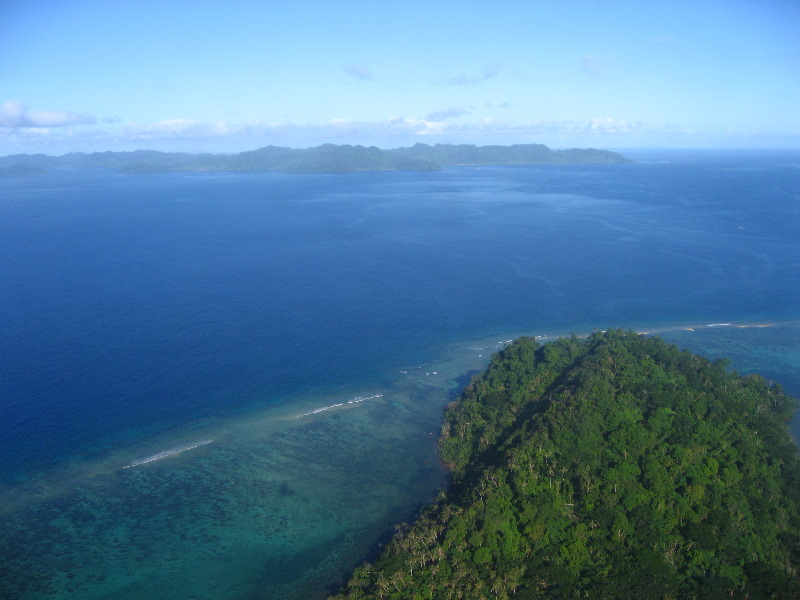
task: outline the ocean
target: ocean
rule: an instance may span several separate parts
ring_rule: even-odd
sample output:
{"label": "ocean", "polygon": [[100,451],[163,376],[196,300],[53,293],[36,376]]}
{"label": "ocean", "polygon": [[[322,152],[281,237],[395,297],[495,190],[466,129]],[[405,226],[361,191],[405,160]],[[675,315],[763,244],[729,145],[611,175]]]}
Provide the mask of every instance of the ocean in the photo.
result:
{"label": "ocean", "polygon": [[0,178],[0,352],[0,599],[320,599],[400,521],[407,520],[447,482],[435,449],[442,409],[499,348],[518,335],[555,336],[618,327],[651,332],[710,357],[730,356],[740,372],[758,371],[800,396],[800,151],[644,151],[628,151],[632,164],[591,166],[459,166],[436,172],[374,172],[328,175],[261,173],[176,173],[130,176],[107,170],[59,170],[44,175]]}

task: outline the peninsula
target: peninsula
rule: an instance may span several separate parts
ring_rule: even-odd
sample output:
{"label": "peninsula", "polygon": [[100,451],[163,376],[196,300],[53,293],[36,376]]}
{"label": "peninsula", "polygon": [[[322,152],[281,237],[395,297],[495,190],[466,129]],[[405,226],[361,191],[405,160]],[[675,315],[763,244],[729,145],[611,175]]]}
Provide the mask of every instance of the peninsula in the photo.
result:
{"label": "peninsula", "polygon": [[27,171],[57,168],[115,168],[124,173],[137,174],[188,171],[274,171],[290,173],[336,173],[366,171],[429,171],[455,165],[522,165],[613,164],[629,162],[624,156],[610,151],[591,149],[553,150],[541,144],[523,144],[508,146],[485,146],[438,144],[433,146],[419,143],[411,147],[386,150],[371,146],[327,144],[305,149],[269,146],[236,154],[203,154],[169,153],[146,150],[123,152],[71,153],[56,157],[39,154],[33,155],[20,154],[0,157],[0,169],[11,169],[21,174]]}
{"label": "peninsula", "polygon": [[623,331],[597,332],[586,339],[566,338],[540,346],[534,339],[522,338],[494,356],[490,364],[446,410],[440,442],[441,457],[452,468],[452,485],[409,526],[404,523],[376,561],[359,566],[335,600],[497,598],[507,599],[562,598],[645,599],[800,598],[800,459],[784,427],[797,404],[773,382],[728,371],[726,361],[711,362],[654,338]]}

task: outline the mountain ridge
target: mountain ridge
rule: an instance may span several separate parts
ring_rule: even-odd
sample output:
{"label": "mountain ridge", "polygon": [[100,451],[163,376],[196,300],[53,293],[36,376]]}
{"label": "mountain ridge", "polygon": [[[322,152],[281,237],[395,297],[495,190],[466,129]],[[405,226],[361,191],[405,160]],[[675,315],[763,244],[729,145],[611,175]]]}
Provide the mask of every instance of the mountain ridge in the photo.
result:
{"label": "mountain ridge", "polygon": [[418,143],[411,147],[384,150],[373,146],[323,144],[315,147],[300,149],[277,146],[267,146],[234,154],[207,154],[173,153],[148,150],[121,152],[70,153],[56,157],[39,154],[20,154],[0,157],[0,167],[16,168],[21,174],[26,169],[77,168],[118,168],[122,173],[137,174],[189,171],[274,171],[290,173],[337,173],[367,171],[430,171],[456,165],[622,164],[631,161],[616,152],[593,149],[553,150],[541,144],[519,144],[508,146],[488,146],[437,144],[433,146]]}

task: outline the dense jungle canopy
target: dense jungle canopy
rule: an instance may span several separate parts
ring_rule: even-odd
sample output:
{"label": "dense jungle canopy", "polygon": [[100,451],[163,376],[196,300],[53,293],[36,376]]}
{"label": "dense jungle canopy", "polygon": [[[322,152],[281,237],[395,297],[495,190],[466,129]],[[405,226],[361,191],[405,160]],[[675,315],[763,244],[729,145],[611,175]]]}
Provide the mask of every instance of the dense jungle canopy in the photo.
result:
{"label": "dense jungle canopy", "polygon": [[711,362],[652,337],[610,330],[582,339],[570,337],[543,345],[524,337],[494,356],[491,363],[446,410],[440,445],[441,456],[452,469],[452,484],[409,526],[404,524],[374,563],[359,566],[334,600],[384,599],[575,598],[800,598],[797,569],[800,564],[800,460],[785,427],[797,403],[772,381],[728,371],[726,361]]}

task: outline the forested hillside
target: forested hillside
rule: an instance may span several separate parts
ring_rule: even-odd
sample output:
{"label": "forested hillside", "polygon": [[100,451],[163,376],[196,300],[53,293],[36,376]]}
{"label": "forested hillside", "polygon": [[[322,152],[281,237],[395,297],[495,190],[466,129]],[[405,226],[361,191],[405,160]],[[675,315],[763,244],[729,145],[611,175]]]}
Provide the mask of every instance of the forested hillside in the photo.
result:
{"label": "forested hillside", "polygon": [[724,362],[713,363],[651,337],[611,330],[585,339],[566,338],[541,346],[531,339],[520,339],[495,356],[490,365],[447,410],[440,445],[442,457],[452,467],[452,484],[411,526],[403,525],[375,563],[361,565],[335,600],[374,598],[420,599],[539,598],[800,598],[797,569],[800,564],[800,463],[785,428],[796,403],[771,381],[727,371]]}
{"label": "forested hillside", "polygon": [[553,150],[541,144],[520,144],[509,146],[486,146],[438,144],[434,146],[417,143],[413,147],[384,150],[373,146],[324,144],[316,147],[303,149],[269,146],[236,154],[203,154],[169,153],[155,151],[72,153],[57,157],[42,155],[15,155],[0,157],[0,173],[21,175],[53,168],[116,168],[127,174],[146,174],[189,171],[274,171],[290,173],[337,173],[367,171],[432,171],[451,165],[521,165],[614,164],[630,162],[626,158],[615,152],[593,149]]}

